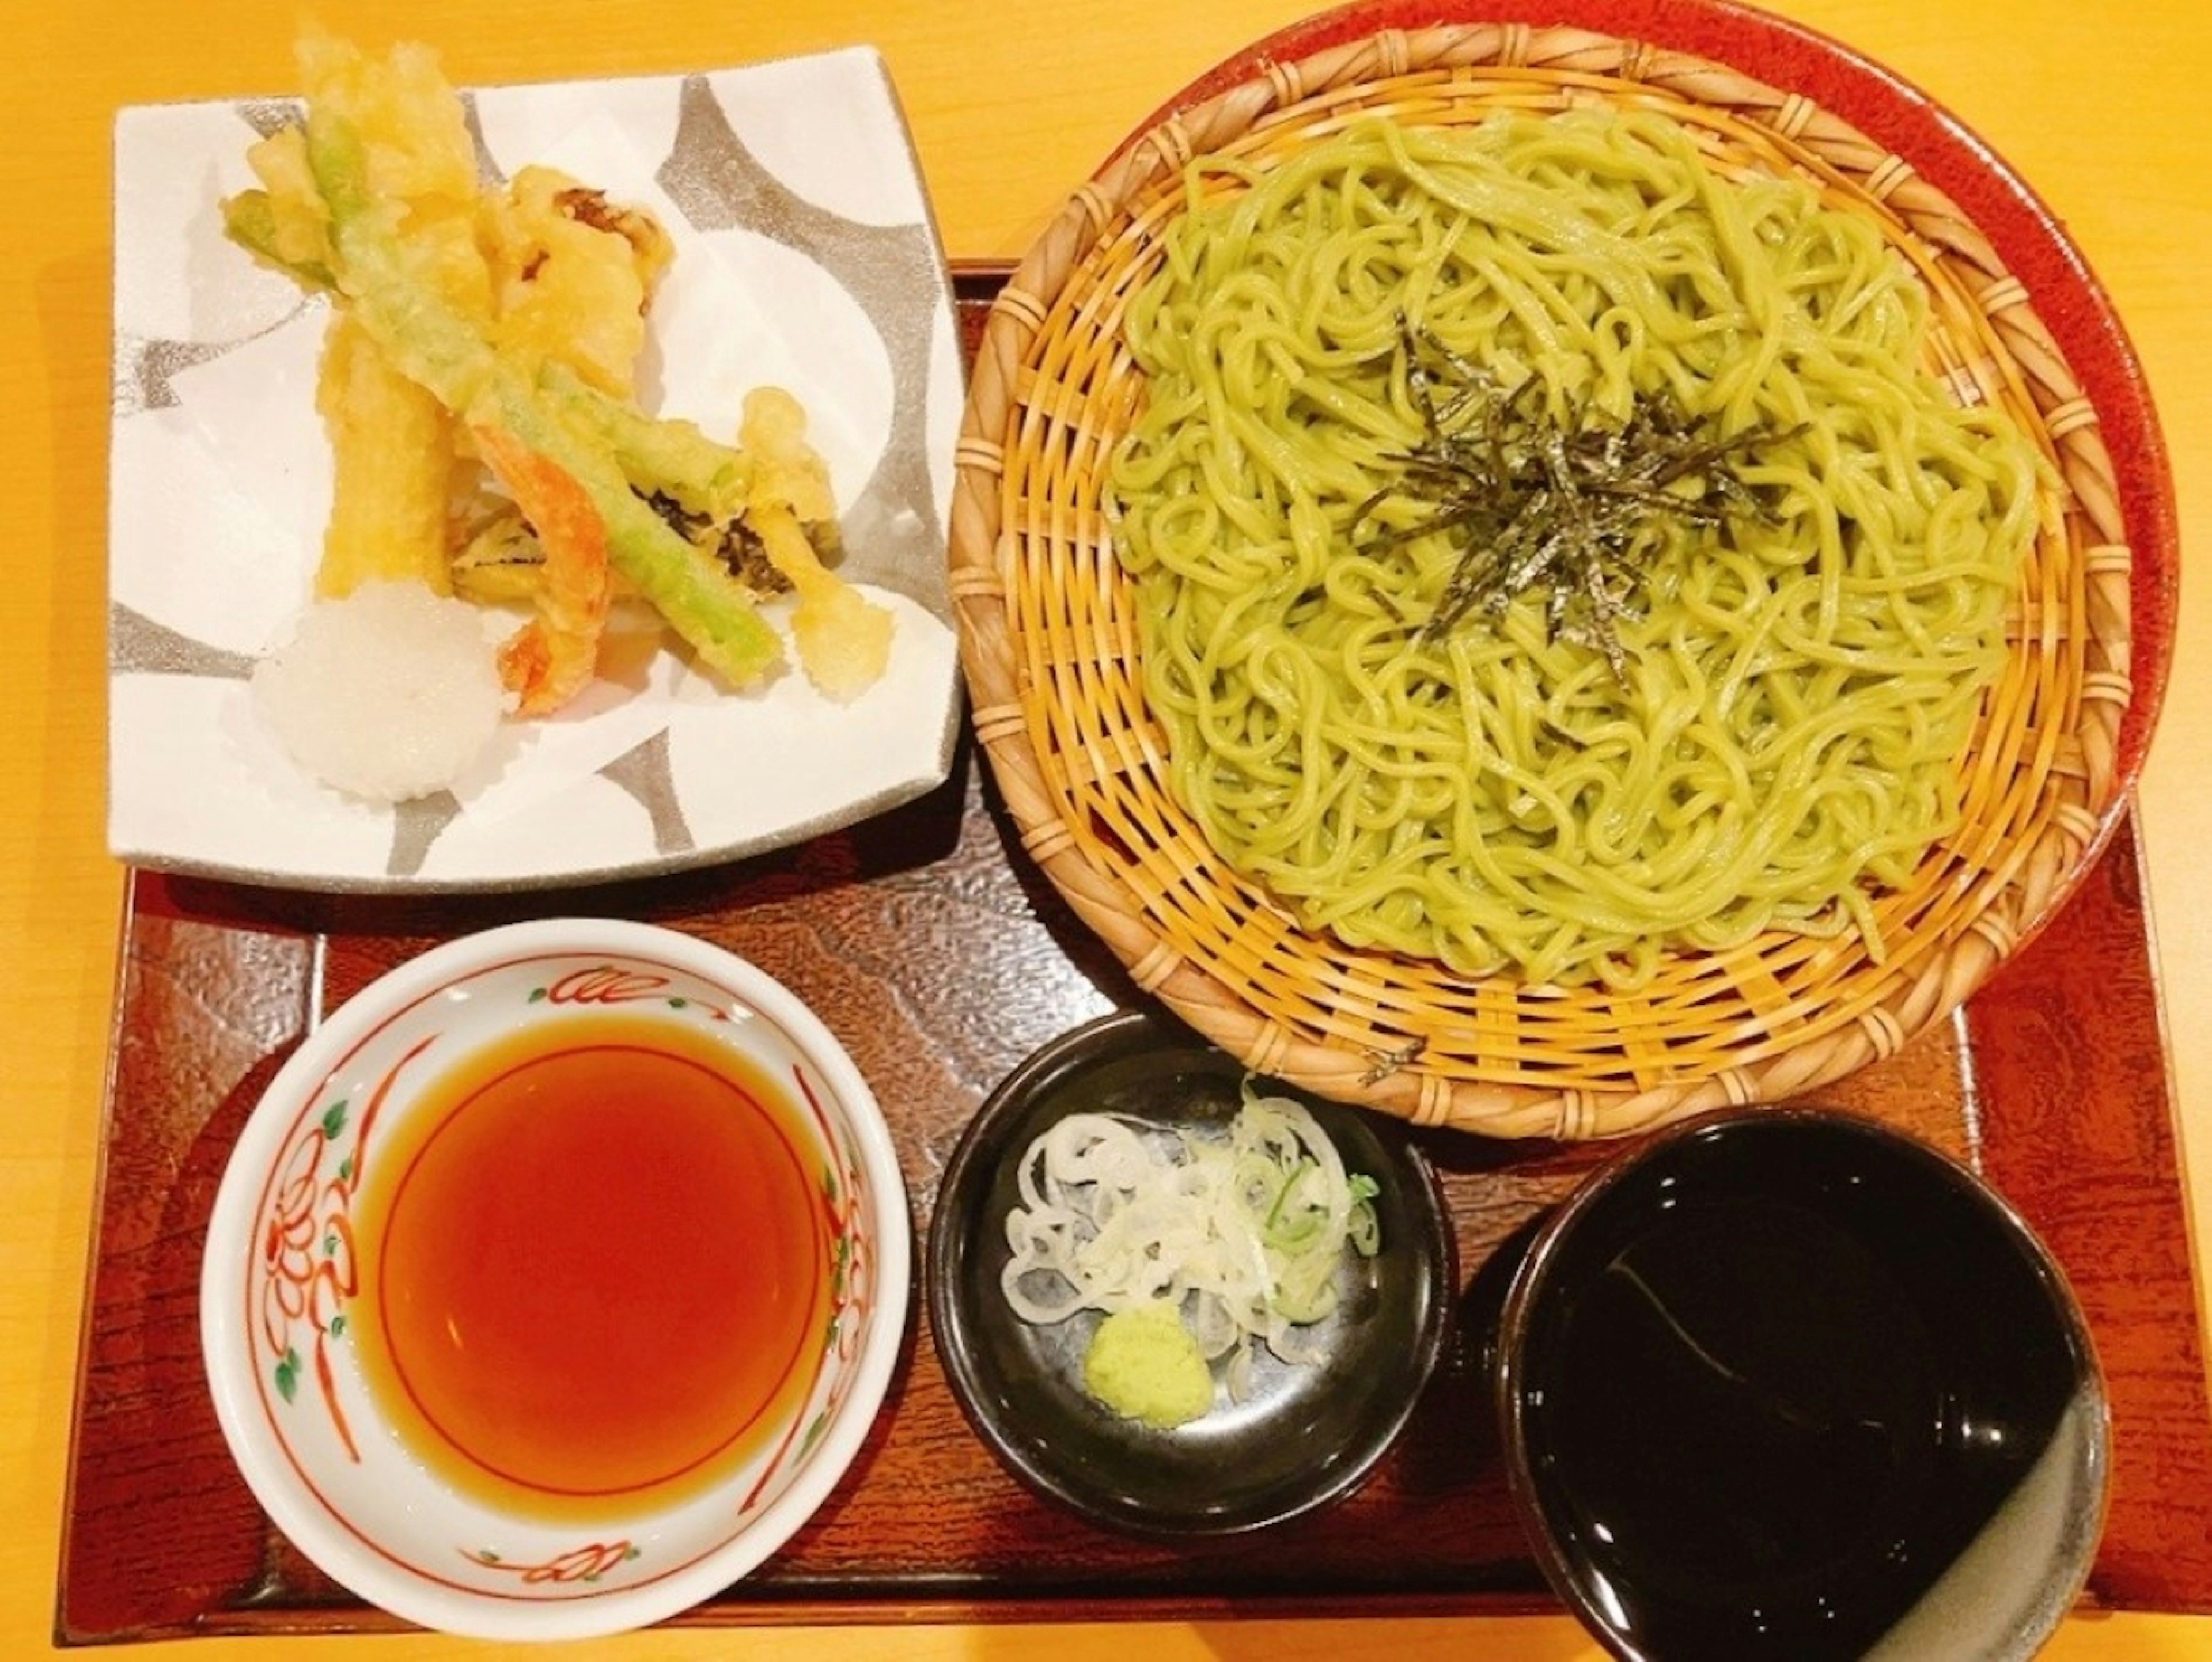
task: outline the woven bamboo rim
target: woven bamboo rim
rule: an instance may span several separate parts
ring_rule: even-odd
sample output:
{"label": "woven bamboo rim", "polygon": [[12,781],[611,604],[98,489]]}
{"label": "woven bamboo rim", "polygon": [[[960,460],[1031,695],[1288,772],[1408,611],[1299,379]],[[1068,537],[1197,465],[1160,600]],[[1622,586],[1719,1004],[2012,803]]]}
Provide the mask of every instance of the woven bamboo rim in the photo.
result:
{"label": "woven bamboo rim", "polygon": [[[958,450],[951,529],[952,585],[975,725],[1027,852],[1146,992],[1255,1071],[1416,1121],[1498,1136],[1578,1138],[1625,1134],[1716,1107],[1796,1098],[1887,1055],[1956,1009],[2056,907],[2100,843],[2120,788],[2118,739],[2130,696],[2130,564],[2117,484],[2094,409],[2017,281],[1963,212],[1900,158],[1810,101],[1710,61],[1581,29],[1473,24],[1381,34],[1285,64],[1160,123],[1073,194],[998,297],[980,347]],[[1144,710],[1131,597],[1100,516],[1100,484],[1142,387],[1117,331],[1122,300],[1143,275],[1189,158],[1223,150],[1267,160],[1376,110],[1413,124],[1465,124],[1507,107],[1543,112],[1592,102],[1660,108],[1694,128],[1723,165],[1798,171],[1876,223],[1921,270],[1931,293],[1936,362],[1960,396],[2002,402],[2041,441],[2069,491],[2063,523],[2031,552],[2011,627],[2014,651],[1966,759],[1964,824],[1901,891],[1877,901],[1890,952],[1877,966],[1856,939],[1767,936],[1727,954],[1682,954],[1635,994],[1455,978],[1438,964],[1358,949],[1303,931],[1260,889],[1226,870],[1164,787],[1164,738]]]}

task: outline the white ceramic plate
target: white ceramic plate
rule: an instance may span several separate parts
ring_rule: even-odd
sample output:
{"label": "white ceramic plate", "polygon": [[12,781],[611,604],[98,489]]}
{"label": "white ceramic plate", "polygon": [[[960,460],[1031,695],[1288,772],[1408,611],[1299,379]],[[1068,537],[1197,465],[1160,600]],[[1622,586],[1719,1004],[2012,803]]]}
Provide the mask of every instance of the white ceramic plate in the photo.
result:
{"label": "white ceramic plate", "polygon": [[556,884],[673,870],[785,846],[921,795],[946,777],[959,714],[944,534],[963,387],[949,282],[910,143],[884,65],[872,50],[854,50],[699,75],[483,88],[465,94],[489,167],[501,173],[543,161],[659,214],[678,251],[654,301],[641,401],[726,434],[750,387],[778,384],[799,395],[838,494],[848,577],[896,615],[891,664],[883,681],[848,705],[826,701],[793,668],[761,689],[733,694],[661,643],[550,720],[507,724],[489,755],[449,794],[375,808],[320,786],[295,767],[253,713],[246,677],[306,603],[331,488],[328,452],[312,395],[326,308],[252,262],[221,234],[219,198],[253,183],[244,155],[255,138],[297,118],[287,100],[129,107],[118,115],[109,576],[111,851],[135,864],[330,890],[429,891]]}

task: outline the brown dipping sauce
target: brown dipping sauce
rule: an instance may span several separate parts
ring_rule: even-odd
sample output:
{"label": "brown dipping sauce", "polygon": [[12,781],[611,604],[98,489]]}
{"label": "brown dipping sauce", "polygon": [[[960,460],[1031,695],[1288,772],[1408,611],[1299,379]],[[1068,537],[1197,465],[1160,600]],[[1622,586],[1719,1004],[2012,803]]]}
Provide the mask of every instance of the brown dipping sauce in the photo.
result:
{"label": "brown dipping sauce", "polygon": [[823,1157],[787,1093],[696,1023],[648,1013],[608,1011],[544,1024],[486,1047],[449,1070],[374,1158],[362,1208],[364,1273],[356,1332],[369,1390],[403,1441],[436,1474],[476,1500],[547,1519],[602,1519],[703,1491],[757,1452],[817,1377],[830,1297],[830,1239],[819,1200]]}

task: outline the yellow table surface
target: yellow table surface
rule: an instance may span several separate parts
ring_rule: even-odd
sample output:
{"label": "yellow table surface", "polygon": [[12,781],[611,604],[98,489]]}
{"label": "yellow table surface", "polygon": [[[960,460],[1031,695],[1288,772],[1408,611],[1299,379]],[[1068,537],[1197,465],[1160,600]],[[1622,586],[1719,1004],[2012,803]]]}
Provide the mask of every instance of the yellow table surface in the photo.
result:
{"label": "yellow table surface", "polygon": [[[287,0],[10,0],[0,57],[0,531],[5,645],[0,661],[0,1003],[6,1063],[0,1077],[0,1657],[48,1648],[123,874],[103,849],[103,618],[112,112],[128,103],[288,90],[290,39],[307,8]],[[323,0],[313,11],[328,27],[367,41],[428,39],[459,82],[680,70],[866,41],[883,51],[906,106],[948,250],[956,256],[1018,256],[1073,186],[1155,105],[1224,55],[1312,9],[1304,0]],[[2185,544],[2212,545],[2212,8],[2200,0],[1780,0],[1775,9],[1851,45],[1928,90],[2006,156],[2054,208],[2110,290],[2146,365],[2172,449]],[[1565,1617],[1016,1628],[949,1628],[642,1635],[589,1648],[613,1658],[1118,1659],[1140,1645],[1149,1662],[1475,1656],[1563,1662],[1601,1654]],[[2185,1147],[2200,1171],[2191,1195],[2200,1243],[2212,1206],[2212,840],[2194,822],[2212,786],[2212,584],[2184,585],[2178,668],[2140,793]],[[2046,1654],[2065,1659],[2212,1657],[2212,1617],[2089,1614],[2072,1618]],[[493,1647],[411,1636],[313,1641],[313,1655],[403,1661],[483,1654]],[[193,1662],[292,1653],[297,1641],[187,1641]]]}

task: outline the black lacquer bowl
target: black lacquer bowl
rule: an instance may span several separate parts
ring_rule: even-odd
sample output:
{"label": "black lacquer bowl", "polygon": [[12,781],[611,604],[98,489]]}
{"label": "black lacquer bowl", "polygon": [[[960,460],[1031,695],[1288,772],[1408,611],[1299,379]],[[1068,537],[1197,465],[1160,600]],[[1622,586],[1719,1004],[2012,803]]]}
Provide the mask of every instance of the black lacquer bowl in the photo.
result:
{"label": "black lacquer bowl", "polygon": [[1559,1592],[1616,1656],[1644,1662],[1701,1658],[1986,1661],[2032,1656],[2077,1595],[2094,1558],[2106,1495],[2107,1409],[2087,1330],[2058,1267],[2016,1215],[1966,1168],[1905,1135],[1843,1113],[1788,1107],[1693,1120],[1615,1157],[1545,1222],[1516,1272],[1495,1344],[1498,1404],[1509,1480],[1537,1556]]}
{"label": "black lacquer bowl", "polygon": [[1025,1059],[989,1096],[953,1151],[941,1181],[929,1243],[926,1290],[938,1348],[954,1393],[977,1435],[1019,1481],[1097,1524],[1127,1533],[1159,1538],[1237,1534],[1309,1513],[1352,1492],[1401,1432],[1445,1345],[1455,1279],[1455,1253],[1441,1189],[1404,1126],[1382,1116],[1291,1092],[1314,1113],[1350,1170],[1375,1179],[1381,1247],[1371,1259],[1346,1259],[1337,1313],[1314,1330],[1327,1346],[1322,1359],[1285,1365],[1261,1351],[1241,1400],[1218,1388],[1214,1409],[1187,1424],[1164,1431],[1117,1416],[1082,1389],[1083,1357],[1098,1317],[1085,1313],[1049,1326],[1029,1324],[1013,1313],[1002,1289],[1007,1214],[1018,1204],[1017,1164],[1036,1135],[1064,1115],[1079,1112],[1125,1113],[1166,1125],[1224,1124],[1237,1111],[1243,1066],[1166,1016],[1125,1010],[1069,1032]]}

